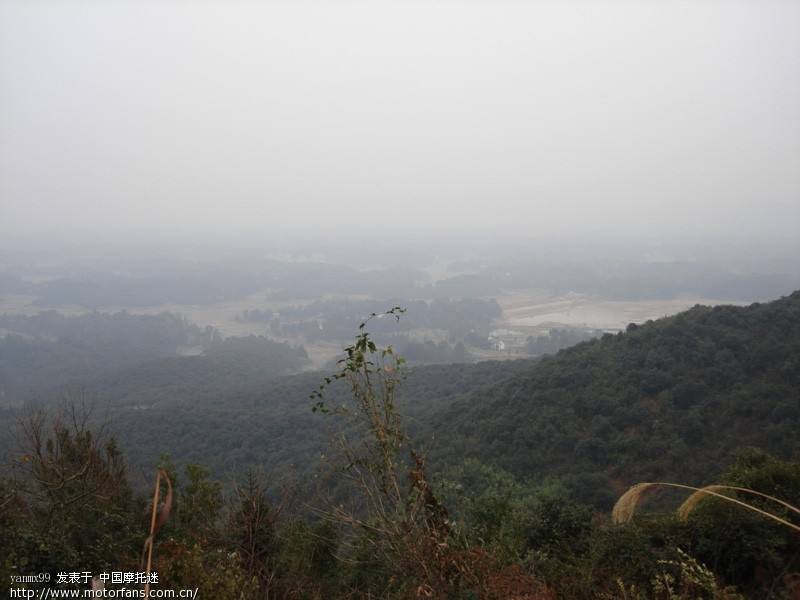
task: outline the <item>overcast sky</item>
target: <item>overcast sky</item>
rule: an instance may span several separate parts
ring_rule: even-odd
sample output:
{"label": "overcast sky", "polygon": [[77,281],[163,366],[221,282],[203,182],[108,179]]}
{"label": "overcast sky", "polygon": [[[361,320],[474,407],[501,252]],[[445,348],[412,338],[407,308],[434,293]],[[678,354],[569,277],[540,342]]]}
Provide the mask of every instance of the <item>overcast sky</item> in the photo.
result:
{"label": "overcast sky", "polygon": [[655,236],[691,233],[797,236],[800,221],[800,2],[691,2],[530,1],[318,2],[49,2],[0,0],[0,236],[178,234],[250,235],[254,233],[333,232],[344,235],[362,230],[523,234],[646,231]]}

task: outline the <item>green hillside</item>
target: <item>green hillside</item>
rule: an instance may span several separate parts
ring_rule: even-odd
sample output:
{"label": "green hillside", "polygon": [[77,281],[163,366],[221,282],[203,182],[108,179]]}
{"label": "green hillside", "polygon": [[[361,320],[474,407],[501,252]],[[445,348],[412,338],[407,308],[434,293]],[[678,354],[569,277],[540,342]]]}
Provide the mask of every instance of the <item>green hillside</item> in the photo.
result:
{"label": "green hillside", "polygon": [[500,384],[472,392],[431,416],[428,427],[437,434],[438,442],[430,445],[430,455],[440,465],[473,456],[499,465],[519,476],[532,477],[556,476],[568,479],[580,498],[605,507],[628,485],[637,481],[664,478],[696,483],[705,480],[730,461],[732,451],[743,446],[756,446],[785,457],[796,457],[800,451],[800,304],[800,291],[776,301],[744,307],[720,306],[712,308],[700,306],[670,318],[629,327],[626,332],[583,343],[542,360]]}
{"label": "green hillside", "polygon": [[[428,455],[430,465],[439,472],[470,457],[501,466],[517,476],[536,479],[556,477],[565,481],[578,499],[605,509],[629,483],[654,478],[680,479],[689,483],[704,481],[730,463],[735,449],[753,445],[785,458],[795,457],[800,449],[797,433],[800,422],[800,292],[779,300],[747,307],[697,307],[674,317],[629,327],[628,331],[581,344],[544,359],[410,368],[400,391],[400,409],[410,432]],[[111,422],[132,462],[143,467],[152,464],[163,451],[179,461],[207,464],[215,474],[240,472],[252,465],[261,465],[273,473],[304,477],[315,471],[330,438],[329,422],[312,412],[308,396],[324,375],[315,373],[276,378],[258,365],[258,355],[249,352],[244,361],[235,356],[163,357],[79,381],[80,385],[96,393],[99,405],[108,405]],[[41,398],[58,397],[62,388],[55,388]],[[333,388],[333,399],[347,390]]]}

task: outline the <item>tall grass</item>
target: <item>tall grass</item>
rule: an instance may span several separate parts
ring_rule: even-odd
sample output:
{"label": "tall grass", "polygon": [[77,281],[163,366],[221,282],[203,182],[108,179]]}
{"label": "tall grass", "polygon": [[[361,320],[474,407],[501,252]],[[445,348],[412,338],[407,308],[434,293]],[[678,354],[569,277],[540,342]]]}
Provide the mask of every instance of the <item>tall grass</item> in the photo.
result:
{"label": "tall grass", "polygon": [[[159,469],[157,473],[154,489],[154,493],[152,505],[150,531],[149,535],[145,542],[142,557],[142,562],[144,565],[144,554],[147,554],[145,573],[147,573],[147,581],[145,585],[144,594],[148,598],[150,582],[150,574],[152,571],[152,558],[154,538],[157,533],[169,517],[171,511],[173,500],[173,491],[171,481],[165,470]],[[166,497],[159,511],[159,504],[161,493],[161,482],[162,478],[166,481],[167,489]]]}
{"label": "tall grass", "polygon": [[722,493],[724,491],[730,491],[750,494],[758,496],[779,504],[793,512],[800,514],[800,509],[785,501],[752,489],[718,484],[709,485],[702,488],[669,482],[645,482],[634,485],[619,498],[612,510],[612,520],[616,523],[628,523],[634,516],[637,508],[647,492],[660,487],[667,487],[688,490],[694,492],[682,503],[677,512],[678,516],[683,520],[687,519],[689,515],[704,498],[711,496],[729,502],[773,520],[800,533],[800,527],[772,513]]}

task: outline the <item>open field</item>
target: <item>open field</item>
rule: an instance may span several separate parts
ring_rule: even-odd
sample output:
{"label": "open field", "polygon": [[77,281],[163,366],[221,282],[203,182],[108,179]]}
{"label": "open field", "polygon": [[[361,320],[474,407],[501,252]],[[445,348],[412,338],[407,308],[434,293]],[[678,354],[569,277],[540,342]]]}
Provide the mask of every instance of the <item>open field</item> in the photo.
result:
{"label": "open field", "polygon": [[745,302],[693,297],[669,299],[619,301],[602,299],[578,294],[568,294],[560,297],[548,296],[546,292],[531,290],[499,296],[497,300],[503,309],[504,326],[511,328],[545,328],[553,326],[564,326],[616,331],[622,330],[630,323],[640,323],[675,314],[698,304],[708,305],[727,304],[745,305]]}

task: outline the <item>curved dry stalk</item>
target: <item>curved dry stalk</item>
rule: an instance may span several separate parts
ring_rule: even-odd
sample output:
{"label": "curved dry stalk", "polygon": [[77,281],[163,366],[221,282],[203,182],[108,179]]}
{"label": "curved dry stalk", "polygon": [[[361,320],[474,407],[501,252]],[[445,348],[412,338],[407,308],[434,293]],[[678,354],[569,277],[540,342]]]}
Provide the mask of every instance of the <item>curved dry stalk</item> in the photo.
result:
{"label": "curved dry stalk", "polygon": [[158,532],[168,519],[171,513],[173,501],[173,490],[171,481],[166,472],[162,469],[160,472],[162,477],[166,480],[167,486],[167,493],[163,504],[159,510],[156,523],[152,533],[153,537]]}
{"label": "curved dry stalk", "polygon": [[[164,469],[159,469],[157,475],[155,484],[151,516],[150,533],[148,537],[145,541],[143,552],[142,561],[144,564],[144,555],[147,555],[145,571],[148,575],[143,594],[148,597],[150,582],[150,575],[152,571],[152,556],[154,540],[154,536],[167,519],[171,511],[173,496],[171,481]],[[161,482],[162,478],[167,482],[168,490],[164,505],[161,511],[158,510]]]}
{"label": "curved dry stalk", "polygon": [[680,506],[677,511],[677,514],[680,520],[686,521],[689,515],[701,501],[707,497],[712,492],[720,492],[727,488],[727,486],[717,484],[713,484],[699,489],[691,494]]}
{"label": "curved dry stalk", "polygon": [[712,492],[719,492],[725,490],[731,490],[739,492],[747,493],[761,497],[777,503],[794,512],[800,515],[800,509],[787,502],[773,496],[754,490],[747,488],[717,484],[713,484],[699,489],[689,496],[678,509],[678,517],[685,521],[689,515],[704,498]]}
{"label": "curved dry stalk", "polygon": [[709,489],[714,486],[707,486],[703,489],[692,486],[667,482],[647,482],[637,484],[633,486],[619,498],[612,511],[612,522],[619,524],[628,522],[633,518],[637,506],[643,494],[650,489],[657,487],[670,487],[700,492],[704,495],[710,495],[738,505],[782,524],[800,533],[800,526],[794,524],[773,514],[731,497]]}
{"label": "curved dry stalk", "polygon": [[657,483],[643,482],[635,485],[630,488],[618,499],[613,508],[612,513],[612,519],[615,524],[628,523],[633,517],[637,506],[643,494],[654,487],[660,485]]}

